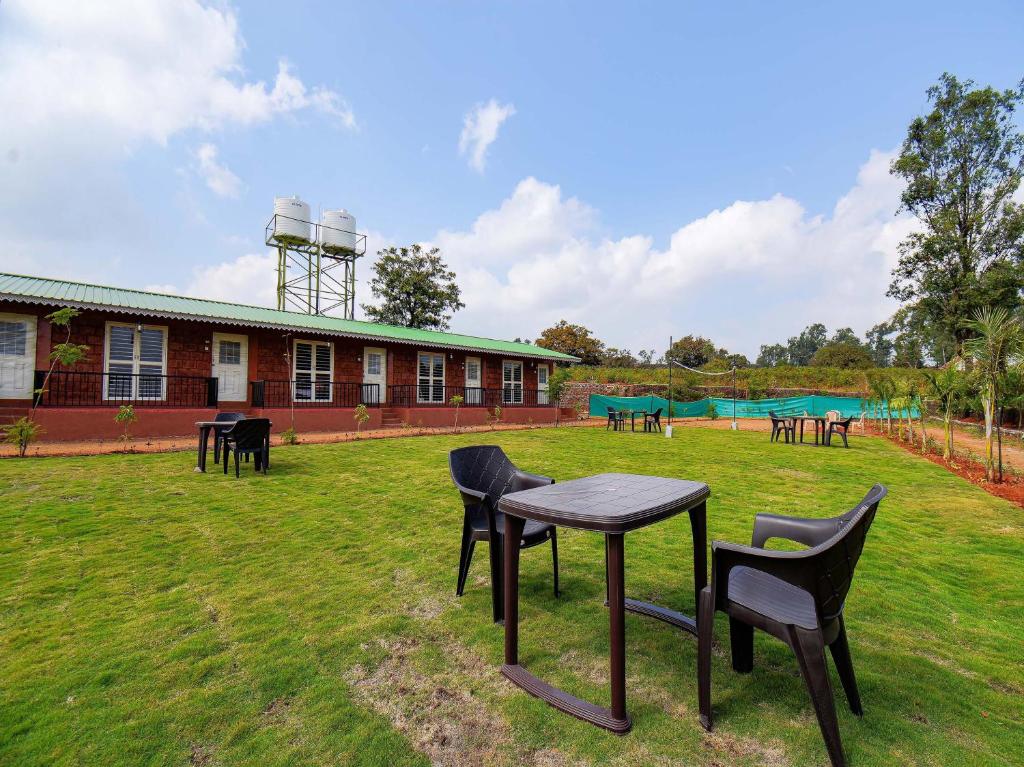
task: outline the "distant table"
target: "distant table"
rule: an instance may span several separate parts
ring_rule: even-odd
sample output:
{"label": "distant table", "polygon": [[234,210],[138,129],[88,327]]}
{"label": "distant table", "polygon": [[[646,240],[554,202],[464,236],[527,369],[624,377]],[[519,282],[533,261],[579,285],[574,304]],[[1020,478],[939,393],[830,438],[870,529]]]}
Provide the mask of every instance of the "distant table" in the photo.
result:
{"label": "distant table", "polygon": [[645,420],[647,415],[647,410],[640,410],[638,411],[630,411],[631,419],[631,432],[635,432],[635,416],[639,413]]}
{"label": "distant table", "polygon": [[823,446],[825,442],[825,436],[827,425],[827,416],[803,415],[801,416],[794,416],[794,419],[800,422],[800,433],[799,442],[803,444],[804,426],[804,421],[813,421],[815,426],[815,445],[819,446],[818,432],[820,424],[821,440],[820,445]]}
{"label": "distant table", "polygon": [[[197,465],[193,472],[205,473],[208,448],[208,440],[210,432],[216,427],[220,427],[231,428],[235,422],[225,421],[196,421],[196,425],[199,431],[199,437],[197,455]],[[266,447],[266,455],[267,465],[269,468],[269,438]]]}
{"label": "distant table", "polygon": [[[625,610],[652,617],[695,634],[697,629],[696,620],[670,609],[624,597],[624,534],[687,511],[691,517],[696,605],[707,580],[706,500],[711,492],[705,483],[651,476],[610,473],[507,494],[499,502],[499,510],[505,514],[504,556],[505,662],[500,671],[508,680],[559,710],[621,735],[631,728],[625,697]],[[577,698],[538,679],[523,668],[518,660],[519,545],[526,520],[535,520],[560,526],[603,533],[606,540],[606,578],[610,628],[610,665],[611,709],[602,707]]]}

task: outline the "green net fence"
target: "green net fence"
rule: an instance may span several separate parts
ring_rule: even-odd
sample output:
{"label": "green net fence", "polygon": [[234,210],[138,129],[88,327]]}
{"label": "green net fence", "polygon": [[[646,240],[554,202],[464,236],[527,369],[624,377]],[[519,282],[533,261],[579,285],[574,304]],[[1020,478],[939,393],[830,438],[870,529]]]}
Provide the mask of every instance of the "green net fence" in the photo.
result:
{"label": "green net fence", "polygon": [[[823,416],[830,411],[838,411],[842,417],[858,417],[864,412],[873,410],[866,401],[855,397],[810,395],[794,397],[750,400],[735,399],[735,414],[737,418],[767,418],[770,410],[779,415],[798,415],[807,414]],[[589,415],[605,417],[610,407],[616,410],[644,410],[652,413],[660,407],[666,416],[669,410],[669,400],[658,396],[624,397],[590,394]],[[672,403],[672,416],[678,418],[707,416],[712,403],[719,417],[732,418],[734,400],[727,398],[706,398],[698,401]],[[915,418],[919,417],[918,409],[913,407],[910,415]]]}

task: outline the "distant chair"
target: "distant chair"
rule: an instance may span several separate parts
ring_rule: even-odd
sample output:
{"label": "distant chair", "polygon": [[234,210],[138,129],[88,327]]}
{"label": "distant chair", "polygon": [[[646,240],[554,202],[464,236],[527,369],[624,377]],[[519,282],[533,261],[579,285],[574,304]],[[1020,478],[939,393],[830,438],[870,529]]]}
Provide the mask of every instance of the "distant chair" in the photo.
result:
{"label": "distant chair", "polygon": [[660,418],[663,408],[659,407],[656,411],[645,415],[644,428],[645,431],[654,431],[661,432]]}
{"label": "distant chair", "polygon": [[830,410],[826,412],[826,422],[838,421],[842,418],[840,411],[836,410]]}
{"label": "distant chair", "polygon": [[842,437],[844,447],[848,449],[848,442],[847,437],[853,418],[852,416],[843,420],[836,420],[829,422],[825,438],[825,444],[830,446],[832,434],[837,433]]}
{"label": "distant chair", "polygon": [[[452,480],[461,495],[465,510],[456,595],[461,596],[464,590],[476,541],[487,541],[489,545],[493,619],[497,623],[504,618],[503,587],[503,562],[505,523],[504,514],[498,510],[498,501],[507,493],[554,484],[554,479],[521,471],[510,460],[498,446],[481,445],[456,449],[449,452],[449,467]],[[554,525],[531,520],[526,520],[519,548],[526,549],[551,541],[555,597],[559,595],[558,574],[557,530]]]}
{"label": "distant chair", "polygon": [[[220,463],[220,452],[222,447],[224,434],[231,426],[227,425],[225,426],[216,426],[213,428],[214,444],[214,463]],[[246,414],[239,412],[220,412],[215,417],[215,421],[233,425],[236,422],[245,418]]]}
{"label": "distant chair", "polygon": [[240,467],[239,462],[240,456],[253,456],[255,470],[266,475],[269,461],[269,448],[270,420],[265,418],[241,419],[224,433],[223,456],[223,472],[227,475],[229,453],[233,453],[236,478],[240,475]]}
{"label": "distant chair", "polygon": [[772,429],[770,441],[777,442],[780,434],[782,434],[786,443],[790,443],[791,439],[795,442],[795,421],[790,418],[784,418],[779,416],[773,411],[769,411],[769,415],[772,425]]}
{"label": "distant chair", "polygon": [[607,409],[608,413],[608,421],[606,425],[606,431],[609,427],[613,427],[613,430],[624,430],[625,422],[625,414],[608,405]]}
{"label": "distant chair", "polygon": [[[877,483],[853,510],[831,519],[810,519],[763,514],[756,515],[751,547],[716,541],[712,544],[711,583],[699,594],[698,689],[701,726],[712,730],[711,665],[714,614],[717,610],[729,615],[732,663],[736,672],[747,673],[753,670],[754,628],[759,629],[785,642],[796,654],[833,767],[843,767],[845,763],[825,653],[829,647],[852,712],[859,717],[863,714],[844,624],[844,607],[856,567],[878,507],[888,490]],[[798,551],[763,550],[764,545],[769,538],[784,538],[810,547]]]}

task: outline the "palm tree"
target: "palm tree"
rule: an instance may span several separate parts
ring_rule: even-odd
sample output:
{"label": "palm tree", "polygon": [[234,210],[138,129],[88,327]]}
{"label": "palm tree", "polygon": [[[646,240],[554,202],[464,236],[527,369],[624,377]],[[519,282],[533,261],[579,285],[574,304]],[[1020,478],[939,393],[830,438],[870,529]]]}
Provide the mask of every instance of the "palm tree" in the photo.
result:
{"label": "palm tree", "polygon": [[924,371],[927,392],[936,400],[942,413],[944,434],[943,451],[943,458],[947,460],[951,458],[953,450],[953,436],[952,425],[953,415],[966,393],[966,383],[965,376],[958,370],[960,359],[955,357],[946,368],[938,371]]}
{"label": "palm tree", "polygon": [[996,478],[996,467],[993,452],[993,428],[999,392],[999,382],[1010,361],[1019,359],[1024,339],[1024,332],[1018,320],[1005,309],[998,307],[981,310],[968,325],[977,335],[964,344],[965,351],[973,358],[975,365],[975,374],[978,380],[985,423],[985,462],[987,479],[993,482]]}

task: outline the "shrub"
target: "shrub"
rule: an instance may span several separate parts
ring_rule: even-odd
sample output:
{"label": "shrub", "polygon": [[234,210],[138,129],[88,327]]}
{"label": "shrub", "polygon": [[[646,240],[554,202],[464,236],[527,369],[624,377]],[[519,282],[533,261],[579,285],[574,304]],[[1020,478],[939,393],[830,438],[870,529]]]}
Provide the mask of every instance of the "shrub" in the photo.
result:
{"label": "shrub", "polygon": [[41,425],[28,417],[21,417],[16,421],[0,428],[3,434],[3,441],[17,447],[19,457],[24,457],[28,447],[44,430]]}
{"label": "shrub", "polygon": [[716,406],[713,401],[709,401],[706,412],[706,417],[712,420],[716,420],[720,417]]}
{"label": "shrub", "polygon": [[281,433],[280,437],[283,444],[291,445],[295,445],[299,443],[299,438],[297,433],[293,427],[291,427]]}
{"label": "shrub", "polygon": [[133,404],[121,405],[118,412],[114,418],[115,423],[121,424],[124,430],[120,438],[124,452],[130,452],[132,449],[131,444],[133,439],[130,433],[130,425],[138,421],[138,417],[134,410]]}
{"label": "shrub", "polygon": [[357,433],[360,431],[361,425],[368,421],[370,417],[366,405],[361,403],[354,409],[354,419],[357,425]]}

